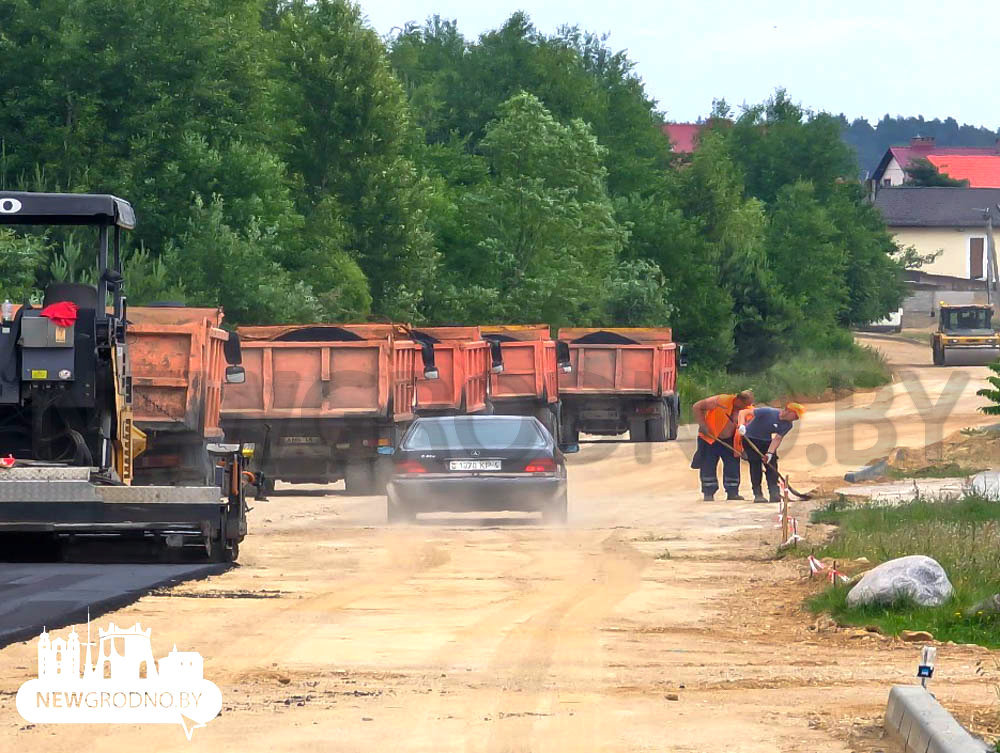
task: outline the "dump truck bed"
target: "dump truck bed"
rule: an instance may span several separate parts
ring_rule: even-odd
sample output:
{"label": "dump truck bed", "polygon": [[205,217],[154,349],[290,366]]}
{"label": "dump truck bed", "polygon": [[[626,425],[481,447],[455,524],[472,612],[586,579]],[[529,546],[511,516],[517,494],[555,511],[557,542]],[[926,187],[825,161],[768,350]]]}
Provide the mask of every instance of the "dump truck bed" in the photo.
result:
{"label": "dump truck bed", "polygon": [[136,422],[143,431],[186,431],[211,439],[221,438],[220,415],[225,368],[224,344],[230,336],[221,328],[222,310],[214,308],[155,307],[130,307],[128,311],[129,325],[127,332],[133,380],[133,409]]}
{"label": "dump truck bed", "polygon": [[[412,419],[414,363],[419,361],[419,347],[411,341],[397,339],[392,325],[285,325],[281,326],[239,328],[246,379],[244,384],[227,386],[222,406],[223,420],[287,419],[388,418],[395,421]],[[308,339],[321,336],[355,338],[331,340]]]}
{"label": "dump truck bed", "polygon": [[413,372],[416,382],[416,411],[428,414],[439,413],[477,413],[486,410],[489,396],[489,382],[492,362],[489,344],[483,338],[479,327],[428,327],[413,331],[414,338],[428,338],[433,342],[434,358],[438,373],[438,379],[426,379],[421,358],[415,362]]}
{"label": "dump truck bed", "polygon": [[559,400],[556,342],[552,339],[548,325],[493,325],[480,327],[484,339],[499,341],[502,354],[503,369],[501,373],[491,374],[491,399],[495,402],[531,400],[553,404]]}
{"label": "dump truck bed", "polygon": [[676,392],[676,346],[671,340],[672,334],[670,328],[613,328],[599,329],[566,328],[559,330],[558,339],[568,344],[572,372],[559,374],[559,390],[561,395],[604,394],[608,395],[625,394],[661,397]]}

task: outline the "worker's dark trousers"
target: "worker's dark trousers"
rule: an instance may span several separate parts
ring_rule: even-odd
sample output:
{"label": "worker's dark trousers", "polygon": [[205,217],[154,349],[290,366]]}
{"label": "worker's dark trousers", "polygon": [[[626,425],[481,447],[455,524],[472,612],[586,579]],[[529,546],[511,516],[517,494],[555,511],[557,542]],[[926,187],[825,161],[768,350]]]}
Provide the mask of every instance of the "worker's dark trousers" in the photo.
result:
{"label": "worker's dark trousers", "polygon": [[751,444],[758,449],[759,453],[754,451],[753,447],[748,447],[745,452],[749,466],[749,471],[752,488],[755,494],[761,493],[762,476],[766,475],[767,484],[770,498],[776,501],[780,495],[780,490],[778,484],[778,457],[775,453],[769,466],[765,466],[761,454],[766,454],[770,443],[770,439],[753,439],[749,437],[743,437],[744,444]]}
{"label": "worker's dark trousers", "polygon": [[723,486],[728,494],[735,494],[739,492],[740,478],[740,458],[735,456],[732,450],[723,446],[720,442],[709,443],[699,436],[698,441],[698,451],[701,457],[700,472],[700,477],[702,492],[707,495],[714,495],[719,489],[718,474],[718,461],[722,459],[723,471]]}

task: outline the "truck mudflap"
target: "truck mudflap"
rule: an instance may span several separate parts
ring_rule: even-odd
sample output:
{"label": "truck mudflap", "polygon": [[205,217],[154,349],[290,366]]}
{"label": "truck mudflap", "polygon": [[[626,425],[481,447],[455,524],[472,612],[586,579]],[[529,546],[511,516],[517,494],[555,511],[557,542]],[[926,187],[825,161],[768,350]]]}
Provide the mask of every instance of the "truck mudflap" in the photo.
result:
{"label": "truck mudflap", "polygon": [[90,468],[26,466],[0,470],[0,533],[42,533],[78,536],[118,534],[125,536],[143,536],[161,540],[169,547],[204,546],[207,554],[214,559],[233,561],[238,555],[239,544],[246,535],[246,507],[241,484],[233,485],[230,473],[242,474],[242,464],[236,458],[225,467],[224,486],[230,493],[224,496],[220,486],[177,487],[108,485],[93,481]]}

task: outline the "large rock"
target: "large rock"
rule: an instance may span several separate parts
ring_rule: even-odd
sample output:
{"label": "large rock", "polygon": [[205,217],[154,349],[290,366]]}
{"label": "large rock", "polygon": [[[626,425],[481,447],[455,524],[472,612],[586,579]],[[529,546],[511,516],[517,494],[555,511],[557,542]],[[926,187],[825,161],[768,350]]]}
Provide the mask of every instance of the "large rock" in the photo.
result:
{"label": "large rock", "polygon": [[953,594],[953,588],[944,570],[938,562],[928,556],[914,555],[888,561],[867,572],[848,594],[847,603],[852,607],[869,604],[889,605],[896,601],[907,598],[922,606],[938,606],[946,602]]}

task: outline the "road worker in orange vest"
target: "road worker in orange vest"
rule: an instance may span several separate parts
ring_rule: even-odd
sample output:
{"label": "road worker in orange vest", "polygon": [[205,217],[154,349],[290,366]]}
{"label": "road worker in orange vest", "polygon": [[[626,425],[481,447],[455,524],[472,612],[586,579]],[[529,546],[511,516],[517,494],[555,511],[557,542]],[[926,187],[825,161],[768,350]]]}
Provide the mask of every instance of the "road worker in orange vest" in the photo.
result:
{"label": "road worker in orange vest", "polygon": [[[740,411],[734,445],[748,461],[751,481],[755,503],[774,502],[780,501],[778,461],[777,451],[784,438],[793,427],[793,423],[801,418],[806,410],[798,402],[788,402],[784,409],[765,406],[752,406]],[[769,500],[762,495],[762,476],[766,476],[769,494]]]}
{"label": "road worker in orange vest", "polygon": [[719,487],[718,474],[718,464],[721,459],[723,466],[723,484],[729,500],[743,500],[739,493],[740,479],[740,454],[733,449],[734,436],[737,429],[739,412],[753,404],[754,397],[751,389],[735,394],[719,394],[696,402],[691,408],[699,429],[696,452],[691,467],[699,470],[702,491],[705,501],[713,501]]}

